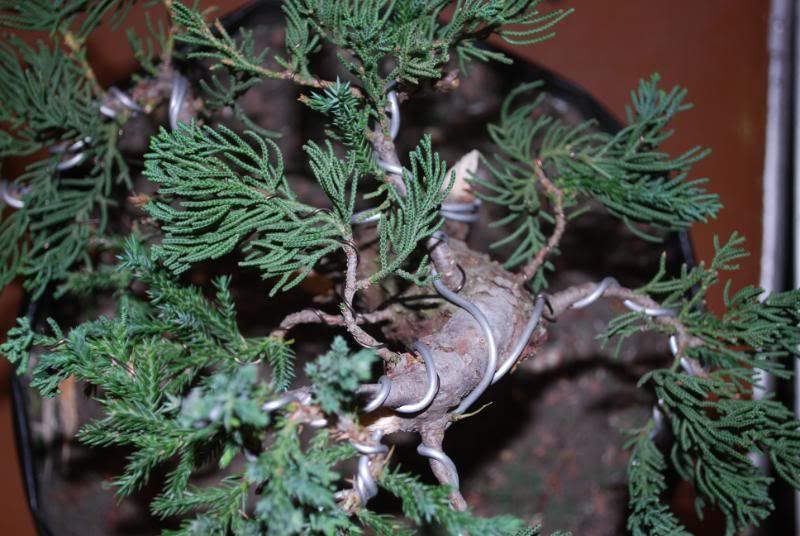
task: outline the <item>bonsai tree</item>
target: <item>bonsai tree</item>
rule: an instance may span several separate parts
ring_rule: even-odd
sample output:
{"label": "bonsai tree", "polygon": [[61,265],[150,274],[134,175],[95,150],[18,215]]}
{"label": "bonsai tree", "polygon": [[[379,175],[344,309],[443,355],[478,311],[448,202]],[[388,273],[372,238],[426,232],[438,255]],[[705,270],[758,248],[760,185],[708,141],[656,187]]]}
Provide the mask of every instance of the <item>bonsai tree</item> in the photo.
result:
{"label": "bonsai tree", "polygon": [[[119,24],[133,3],[129,0],[0,1],[0,20],[7,29],[48,31],[49,41],[31,46],[10,35],[0,44],[0,154],[3,158],[45,153],[2,190],[9,205],[0,222],[0,286],[21,275],[31,298],[112,292],[117,312],[64,327],[52,321],[43,332],[23,316],[0,349],[44,396],[55,396],[64,381],[85,382],[104,413],[80,429],[78,439],[91,446],[121,445],[131,448],[124,470],[113,482],[119,496],[136,493],[156,471],[167,471],[160,492],[149,506],[156,516],[185,520],[172,534],[393,534],[432,524],[451,534],[534,534],[509,506],[508,516],[477,518],[460,492],[459,469],[443,449],[443,440],[522,359],[535,360],[553,323],[571,309],[589,307],[601,297],[618,301],[625,310],[598,337],[620,341],[647,329],[669,341],[673,361],[642,376],[641,388],[655,393],[652,417],[630,432],[628,529],[634,535],[689,534],[663,500],[668,466],[695,486],[697,510],[714,507],[724,514],[728,534],[761,523],[774,507],[768,490],[773,478],[752,465],[750,453],[763,452],[778,478],[800,486],[800,431],[792,412],[778,400],[752,398],[758,369],[786,378],[786,362],[800,344],[800,295],[796,291],[766,295],[759,288],[730,289],[724,276],[745,253],[739,235],[717,241],[714,259],[672,274],[663,267],[641,288],[627,288],[611,277],[554,291],[547,284],[563,237],[587,207],[603,208],[643,238],[658,239],[716,216],[721,204],[690,171],[707,150],[698,147],[676,156],[662,151],[673,117],[688,108],[684,89],[663,89],[654,75],[633,91],[625,127],[613,135],[537,113],[539,85],[524,83],[506,97],[499,120],[487,128],[495,149],[489,154],[469,153],[451,168],[441,159],[431,136],[423,136],[404,154],[397,150],[405,102],[436,92],[456,91],[475,62],[509,62],[509,57],[482,44],[490,36],[515,46],[547,39],[570,10],[542,8],[540,0],[285,0],[285,47],[275,52],[259,48],[251,32],[232,33],[197,9],[174,0],[165,0],[172,24],[151,26],[149,36],[130,36],[143,70],[128,92],[100,86],[87,59],[85,40],[102,23]],[[325,133],[304,142],[306,174],[317,185],[311,193],[290,176],[275,139],[243,111],[240,96],[268,80],[301,87],[301,102],[326,124]],[[275,296],[318,276],[333,283],[314,308],[281,311],[283,320],[254,334],[241,331],[230,284],[251,271],[270,282],[269,294],[247,296],[268,311]],[[328,350],[306,362],[298,380],[291,332],[303,323],[339,329]],[[418,433],[418,448],[441,485],[432,485],[392,464],[392,433]],[[132,180],[129,135],[138,118],[163,110],[168,124],[150,137],[142,165],[148,185]],[[464,243],[471,225],[504,228],[507,257],[494,259]],[[706,294],[724,284],[727,311],[717,316],[704,309]],[[373,509],[378,492],[398,497],[402,517]],[[209,285],[192,285],[185,273],[212,266],[220,275]],[[210,463],[222,469],[217,482],[199,487],[191,477]],[[201,82],[191,84],[180,72],[189,63],[204,71]],[[222,110],[244,128],[229,128],[213,118]],[[488,222],[480,204],[495,205],[502,218]],[[667,446],[656,439],[671,431],[674,437]]]}

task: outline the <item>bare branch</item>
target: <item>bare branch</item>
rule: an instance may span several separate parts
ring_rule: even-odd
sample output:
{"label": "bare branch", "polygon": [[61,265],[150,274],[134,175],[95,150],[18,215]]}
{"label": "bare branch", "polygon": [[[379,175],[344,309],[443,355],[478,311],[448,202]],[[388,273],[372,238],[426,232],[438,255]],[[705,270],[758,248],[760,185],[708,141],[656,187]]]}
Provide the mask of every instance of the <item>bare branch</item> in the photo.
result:
{"label": "bare branch", "polygon": [[536,254],[521,270],[518,275],[522,281],[529,281],[541,268],[549,254],[557,247],[562,237],[566,227],[566,218],[563,206],[563,192],[553,184],[545,174],[542,168],[543,164],[541,160],[537,160],[535,167],[535,172],[538,180],[544,190],[551,198],[555,215],[555,227],[546,245],[536,253]]}
{"label": "bare branch", "polygon": [[342,305],[342,317],[344,321],[344,325],[358,343],[363,346],[369,348],[373,348],[380,357],[386,361],[394,361],[398,358],[395,353],[385,348],[385,345],[377,340],[361,328],[354,312],[353,307],[353,301],[358,288],[357,279],[358,257],[358,253],[354,247],[344,247],[346,258],[346,265],[345,284],[343,294],[344,302]]}
{"label": "bare branch", "polygon": [[[287,332],[299,325],[306,324],[325,324],[331,326],[345,326],[345,320],[340,316],[326,313],[317,309],[309,308],[288,315],[280,324],[279,327],[270,334],[274,337],[284,338]],[[386,309],[370,313],[360,313],[355,316],[355,319],[358,324],[374,324],[389,320],[393,314],[390,310]]]}

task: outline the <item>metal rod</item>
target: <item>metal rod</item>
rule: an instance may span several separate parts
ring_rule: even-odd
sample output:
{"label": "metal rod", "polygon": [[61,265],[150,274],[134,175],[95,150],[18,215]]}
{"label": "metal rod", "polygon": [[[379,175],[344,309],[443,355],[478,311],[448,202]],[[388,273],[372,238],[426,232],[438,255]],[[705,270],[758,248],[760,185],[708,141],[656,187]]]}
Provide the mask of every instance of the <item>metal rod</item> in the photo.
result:
{"label": "metal rod", "polygon": [[400,129],[401,123],[398,98],[395,90],[391,90],[386,94],[389,102],[390,120],[390,133],[392,140],[396,139]]}
{"label": "metal rod", "polygon": [[12,184],[4,180],[0,180],[0,198],[2,198],[3,202],[9,206],[16,209],[21,209],[24,207],[24,203],[20,196],[12,192]]}
{"label": "metal rod", "polygon": [[289,394],[267,402],[262,406],[262,410],[266,412],[271,412],[287,406],[289,404],[302,402],[295,394]]}

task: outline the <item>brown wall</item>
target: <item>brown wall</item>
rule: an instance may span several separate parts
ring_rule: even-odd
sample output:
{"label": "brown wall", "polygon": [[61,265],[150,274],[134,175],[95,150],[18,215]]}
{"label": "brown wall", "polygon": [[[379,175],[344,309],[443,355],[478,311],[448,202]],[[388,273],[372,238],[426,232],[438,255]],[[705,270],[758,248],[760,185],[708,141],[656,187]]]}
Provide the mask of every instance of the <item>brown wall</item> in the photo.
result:
{"label": "brown wall", "polygon": [[[714,233],[726,237],[735,229],[746,235],[752,256],[734,277],[737,286],[757,282],[760,239],[761,181],[766,93],[766,35],[768,2],[761,0],[573,0],[548,3],[575,7],[577,12],[560,26],[558,38],[525,50],[524,55],[579,83],[622,119],[629,92],[640,78],[658,71],[666,84],[679,84],[688,88],[696,108],[678,120],[676,137],[670,142],[669,150],[681,150],[699,143],[711,147],[714,154],[696,166],[697,176],[710,176],[712,189],[720,193],[726,207],[717,220],[692,232],[700,258],[708,258]],[[7,387],[9,370],[6,364],[0,360],[0,474],[4,476],[0,491],[3,513],[0,517],[0,534],[26,535],[34,533],[24,500],[13,444]],[[135,66],[122,33],[103,30],[92,37],[90,55],[102,82],[107,84],[126,77]],[[21,294],[17,285],[0,293],[0,334],[12,324]],[[244,4],[246,0],[203,2],[225,6],[225,11]],[[144,15],[136,9],[129,23],[141,27]]]}

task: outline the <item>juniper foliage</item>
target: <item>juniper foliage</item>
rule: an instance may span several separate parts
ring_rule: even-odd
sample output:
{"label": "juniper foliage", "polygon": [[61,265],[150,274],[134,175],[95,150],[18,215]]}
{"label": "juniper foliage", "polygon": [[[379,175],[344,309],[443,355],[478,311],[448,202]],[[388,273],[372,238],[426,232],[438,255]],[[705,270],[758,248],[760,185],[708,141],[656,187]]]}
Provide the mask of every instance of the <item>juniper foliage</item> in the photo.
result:
{"label": "juniper foliage", "polygon": [[[537,167],[545,170],[566,197],[565,204],[577,216],[581,209],[581,201],[588,199],[599,201],[613,215],[622,219],[635,234],[647,239],[659,239],[642,231],[636,223],[645,222],[657,229],[681,230],[714,217],[721,207],[718,197],[703,188],[704,179],[687,180],[692,165],[709,153],[698,146],[674,157],[658,149],[672,134],[670,124],[676,115],[690,107],[684,103],[686,91],[677,87],[668,91],[658,88],[659,77],[654,75],[649,81],[642,80],[628,108],[627,126],[615,134],[599,132],[591,120],[573,127],[545,113],[534,118],[533,113],[540,105],[543,94],[517,107],[515,103],[521,96],[542,88],[539,82],[524,84],[512,91],[503,103],[499,124],[489,126],[489,132],[499,151],[492,158],[482,157],[482,162],[491,172],[491,180],[475,179],[474,183],[481,188],[482,199],[507,208],[507,216],[491,224],[495,226],[508,226],[512,232],[491,247],[516,244],[504,266],[512,268],[527,262],[545,245],[547,227],[555,222],[555,213],[543,200],[534,178]],[[540,277],[536,286],[543,286],[546,282]]]}
{"label": "juniper foliage", "polygon": [[[25,286],[37,298],[50,282],[62,279],[77,262],[88,262],[89,242],[106,231],[109,207],[115,205],[112,189],[120,184],[130,187],[128,167],[116,143],[120,125],[100,117],[91,82],[78,59],[58,47],[41,43],[31,46],[13,36],[0,45],[0,98],[4,103],[0,115],[0,122],[9,127],[0,139],[0,157],[27,156],[40,149],[49,148],[52,154],[48,157],[30,164],[16,182],[26,193],[23,198],[25,208],[0,221],[0,285],[5,285],[19,273],[25,276]],[[58,163],[79,156],[91,164],[63,173],[58,170]]]}
{"label": "juniper foliage", "polygon": [[[706,375],[691,376],[681,372],[679,357],[669,369],[653,370],[642,377],[639,383],[653,385],[662,411],[667,414],[676,439],[670,453],[670,460],[681,477],[692,482],[698,493],[696,507],[700,516],[706,504],[712,504],[722,512],[727,520],[728,534],[757,524],[768,516],[773,507],[768,488],[774,479],[761,473],[748,456],[752,452],[764,452],[778,476],[796,487],[800,484],[800,423],[782,403],[769,399],[751,400],[752,386],[758,384],[757,368],[785,378],[791,375],[783,366],[800,344],[800,291],[794,290],[764,296],[762,288],[746,287],[731,295],[729,282],[725,283],[726,312],[718,317],[698,307],[712,287],[721,283],[724,272],[737,269],[736,261],[747,254],[740,247],[744,239],[734,234],[726,243],[715,241],[716,253],[708,267],[701,264],[675,278],[667,277],[663,268],[642,290],[660,299],[661,303],[677,309],[679,319],[698,343],[686,350],[684,355],[694,358],[711,371]],[[670,515],[648,510],[647,504],[662,491],[665,466],[660,453],[642,436],[636,442],[634,458],[642,475],[631,501],[639,515],[631,518],[632,528],[642,534],[668,530],[672,523]],[[619,336],[620,342],[641,328],[660,330],[673,334],[675,329],[634,312],[613,319],[604,337]],[[658,514],[655,521],[650,516]]]}
{"label": "juniper foliage", "polygon": [[[447,486],[431,486],[398,469],[384,469],[377,480],[382,489],[399,499],[403,519],[364,508],[341,509],[335,492],[342,486],[341,463],[358,455],[342,435],[323,428],[308,439],[306,423],[323,418],[358,431],[354,391],[371,375],[375,354],[368,350],[352,352],[344,338],[304,367],[309,386],[293,390],[295,359],[290,343],[276,337],[250,336],[240,331],[228,276],[215,279],[212,289],[186,285],[179,276],[196,265],[231,255],[272,282],[272,294],[295,287],[317,268],[353,251],[353,225],[378,216],[375,270],[360,281],[364,286],[397,277],[423,287],[431,282],[423,245],[442,224],[439,209],[454,181],[428,135],[419,140],[403,166],[404,193],[394,188],[376,163],[375,137],[388,134],[386,88],[395,83],[412,95],[448,78],[452,58],[466,77],[471,61],[511,61],[480,44],[493,34],[513,46],[547,38],[570,10],[541,11],[541,0],[287,0],[281,4],[286,18],[285,45],[278,53],[258,48],[246,29],[234,35],[190,5],[170,0],[171,25],[149,24],[147,37],[129,36],[147,80],[172,73],[174,59],[198,62],[209,70],[199,83],[205,107],[196,120],[152,137],[143,175],[158,188],[143,208],[155,224],[155,236],[118,237],[109,230],[109,209],[133,189],[117,135],[131,114],[104,119],[97,111],[105,96],[86,58],[85,39],[105,20],[117,25],[134,2],[127,0],[0,1],[0,26],[6,29],[47,31],[52,42],[31,46],[12,36],[0,43],[0,157],[28,156],[43,150],[50,155],[27,166],[14,183],[22,189],[24,206],[0,219],[0,287],[21,274],[34,300],[58,282],[57,296],[112,290],[118,302],[116,314],[62,327],[51,320],[45,334],[22,317],[0,350],[46,396],[56,396],[62,381],[71,376],[92,386],[105,415],[83,426],[78,438],[89,445],[124,447],[129,454],[124,472],[114,481],[119,496],[133,494],[157,474],[164,475],[162,490],[149,506],[154,515],[181,521],[174,534],[410,534],[432,525],[452,534],[538,534],[513,517],[483,518],[450,509]],[[634,534],[689,534],[662,499],[670,466],[696,487],[698,513],[711,506],[725,514],[729,534],[765,520],[773,507],[767,488],[774,478],[760,474],[747,457],[753,451],[765,452],[779,477],[800,488],[800,425],[782,403],[751,399],[755,368],[788,378],[785,362],[800,345],[800,292],[766,295],[758,288],[725,289],[727,311],[716,317],[702,308],[705,298],[744,253],[737,235],[719,244],[714,259],[670,278],[664,266],[640,292],[673,309],[693,342],[679,353],[700,363],[706,372],[692,376],[681,370],[681,358],[642,377],[641,385],[652,390],[676,438],[667,454],[654,441],[655,420],[630,433],[628,529]],[[573,127],[547,115],[537,116],[539,83],[524,84],[507,96],[498,122],[488,128],[497,152],[481,157],[492,178],[471,180],[479,195],[508,213],[491,225],[508,226],[509,235],[493,246],[515,244],[506,267],[527,264],[544,246],[559,217],[557,203],[538,178],[545,173],[564,197],[565,218],[577,217],[590,201],[598,202],[642,237],[686,228],[715,216],[721,205],[699,179],[690,179],[691,166],[708,152],[700,147],[672,156],[661,149],[676,115],[688,108],[683,89],[662,90],[655,75],[633,91],[626,127],[616,134],[599,133],[590,122]],[[274,137],[244,115],[238,98],[265,80],[283,80],[303,87],[301,102],[328,122],[324,139],[304,144],[308,167],[327,202],[316,207],[302,200],[287,177]],[[673,336],[675,326],[632,311],[612,321],[604,337],[620,340],[645,328]],[[335,50],[341,79],[321,80],[312,63],[325,50]],[[243,134],[212,122],[210,112],[227,107],[248,127]],[[192,475],[213,463],[225,474],[215,485],[198,486]],[[294,398],[275,411],[264,407],[288,390]],[[59,171],[63,160],[81,155],[80,165]],[[117,252],[116,262],[97,262],[98,252]],[[533,286],[547,285],[540,269]],[[363,201],[371,204],[366,213],[354,210]]]}

